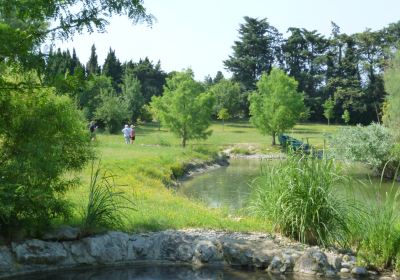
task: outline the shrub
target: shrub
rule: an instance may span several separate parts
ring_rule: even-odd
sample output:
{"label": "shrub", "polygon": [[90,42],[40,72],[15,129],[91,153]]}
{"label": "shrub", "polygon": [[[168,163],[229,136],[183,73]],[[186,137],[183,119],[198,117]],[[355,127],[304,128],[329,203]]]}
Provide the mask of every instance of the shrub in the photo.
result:
{"label": "shrub", "polygon": [[285,161],[275,165],[268,165],[263,168],[261,176],[254,181],[252,185],[251,208],[254,213],[273,222],[275,229],[279,231],[285,235],[305,243],[325,245],[337,242],[343,244],[347,241],[349,230],[350,215],[356,212],[354,201],[338,195],[334,190],[334,186],[345,179],[340,173],[333,160],[324,159],[320,160],[309,156],[297,157],[290,154]]}
{"label": "shrub", "polygon": [[392,154],[394,139],[390,131],[380,124],[373,123],[373,124],[364,127],[360,125],[352,127],[343,128],[336,136],[331,143],[335,149],[335,153],[337,157],[341,157],[347,160],[364,162],[368,164],[372,169],[378,173],[382,171],[386,162],[393,159]]}
{"label": "shrub", "polygon": [[123,224],[124,216],[123,210],[127,209],[134,210],[134,203],[125,196],[124,192],[120,191],[116,191],[117,186],[114,179],[114,175],[107,171],[108,170],[103,171],[100,166],[100,162],[96,167],[94,162],[92,162],[91,177],[89,188],[89,196],[87,205],[83,212],[82,217],[81,236],[86,236],[98,230],[114,228],[117,228]]}
{"label": "shrub", "polygon": [[[51,219],[59,216],[68,217],[70,207],[63,197],[64,193],[78,181],[74,179],[69,179],[63,175],[68,171],[79,170],[87,162],[92,155],[90,140],[84,121],[72,101],[67,96],[56,96],[52,88],[30,88],[28,83],[26,88],[22,89],[9,90],[0,94],[0,203],[0,234],[5,235],[10,234],[14,231],[24,231],[28,234],[33,234],[49,225]],[[14,82],[25,84],[24,77],[14,74]]]}

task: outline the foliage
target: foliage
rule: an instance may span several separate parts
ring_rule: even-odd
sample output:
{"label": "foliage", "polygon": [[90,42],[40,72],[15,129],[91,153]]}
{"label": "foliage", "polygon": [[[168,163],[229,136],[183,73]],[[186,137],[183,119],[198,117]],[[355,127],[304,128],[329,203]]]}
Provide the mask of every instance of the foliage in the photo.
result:
{"label": "foliage", "polygon": [[222,108],[218,113],[218,119],[219,119],[223,121],[223,128],[224,126],[224,122],[230,118],[230,116],[227,109],[226,108]]}
{"label": "foliage", "polygon": [[144,98],[141,91],[141,86],[139,81],[133,74],[126,71],[123,78],[122,93],[123,97],[127,103],[128,108],[130,116],[131,123],[135,123],[137,119],[141,116],[142,110],[144,103]]}
{"label": "foliage", "polygon": [[338,195],[334,189],[338,182],[344,179],[333,160],[321,159],[305,156],[300,158],[292,155],[285,160],[275,165],[267,165],[262,171],[262,175],[252,183],[252,209],[258,215],[273,222],[275,228],[287,236],[309,244],[329,245],[337,242],[343,244],[347,241],[347,235],[349,231],[350,214],[355,212],[353,208],[354,202]]}
{"label": "foliage", "polygon": [[122,83],[122,79],[123,71],[121,62],[117,58],[115,54],[115,50],[113,50],[110,48],[102,68],[102,74],[106,76],[111,78],[112,83],[113,87],[116,92],[120,92],[120,87],[118,86]]}
{"label": "foliage", "polygon": [[129,199],[124,192],[115,190],[118,186],[115,181],[115,176],[107,171],[103,171],[99,162],[96,167],[93,160],[91,168],[91,172],[89,188],[89,195],[87,205],[82,214],[81,236],[85,236],[95,232],[101,229],[115,229],[119,227],[123,224],[123,219],[126,215],[121,211],[124,209],[134,210],[135,205],[132,200]]}
{"label": "foliage", "polygon": [[0,231],[4,234],[16,229],[30,230],[33,234],[37,230],[47,226],[52,218],[69,215],[69,203],[63,198],[63,194],[77,183],[73,177],[64,177],[65,173],[69,171],[80,170],[93,154],[90,144],[88,132],[81,116],[69,98],[57,96],[53,88],[37,88],[28,86],[37,83],[37,77],[34,72],[20,73],[17,67],[8,69],[6,80],[16,84],[23,83],[27,86],[24,90],[3,90],[0,96],[0,190]]}
{"label": "foliage", "polygon": [[239,40],[234,42],[233,53],[228,59],[224,61],[224,65],[229,71],[233,73],[233,80],[240,82],[245,90],[254,90],[258,79],[259,79],[263,72],[269,73],[274,65],[274,62],[279,61],[279,50],[281,38],[281,35],[276,28],[271,25],[266,19],[258,19],[245,16],[244,18],[245,24],[240,24],[239,31]]}
{"label": "foliage", "polygon": [[240,112],[240,108],[239,106],[241,102],[240,97],[241,99],[241,91],[240,86],[238,83],[228,80],[223,79],[210,87],[209,92],[215,97],[215,104],[213,110],[213,115],[217,115],[223,107],[224,107],[231,116],[238,116]]}
{"label": "foliage", "polygon": [[397,137],[399,137],[400,125],[400,71],[400,50],[392,57],[389,67],[385,70],[384,77],[385,85],[385,89],[388,94],[386,97],[386,109],[384,113],[384,121],[394,132],[398,134]]}
{"label": "foliage", "polygon": [[168,79],[164,89],[164,93],[162,97],[153,97],[151,105],[163,124],[170,129],[177,136],[181,138],[183,148],[188,140],[193,139],[205,139],[212,133],[208,129],[210,125],[210,120],[214,99],[210,94],[204,93],[204,89],[200,83],[194,81],[192,72],[188,70],[185,72],[178,72]]}
{"label": "foliage", "polygon": [[343,121],[347,124],[350,122],[350,114],[348,110],[346,108],[342,116]]}
{"label": "foliage", "polygon": [[328,121],[328,125],[330,124],[330,120],[334,117],[334,108],[335,104],[333,99],[332,98],[328,98],[323,105],[324,109],[324,116]]}
{"label": "foliage", "polygon": [[101,103],[95,112],[95,118],[105,123],[106,127],[110,133],[115,133],[119,132],[123,124],[129,117],[130,113],[128,109],[128,103],[124,99],[117,95],[112,91],[108,92],[104,92],[101,96]]}
{"label": "foliage", "polygon": [[371,166],[376,171],[380,173],[383,169],[384,165],[390,160],[392,160],[392,153],[394,142],[393,136],[389,130],[380,124],[373,123],[370,125],[364,127],[360,125],[353,127],[342,128],[337,135],[333,138],[331,143],[335,150],[336,155],[347,160],[364,162]]}
{"label": "foliage", "polygon": [[272,137],[272,144],[275,145],[275,136],[294,126],[299,119],[304,109],[303,96],[297,92],[297,82],[292,78],[288,76],[281,70],[277,69],[273,69],[269,75],[264,74],[257,84],[258,91],[253,93],[249,96],[250,104],[250,108],[251,122],[259,129],[262,134],[270,134]]}
{"label": "foliage", "polygon": [[92,75],[99,75],[100,73],[100,67],[98,63],[98,58],[96,52],[96,48],[94,44],[93,44],[91,48],[91,53],[89,59],[89,60],[86,65],[86,72],[88,77],[90,77]]}

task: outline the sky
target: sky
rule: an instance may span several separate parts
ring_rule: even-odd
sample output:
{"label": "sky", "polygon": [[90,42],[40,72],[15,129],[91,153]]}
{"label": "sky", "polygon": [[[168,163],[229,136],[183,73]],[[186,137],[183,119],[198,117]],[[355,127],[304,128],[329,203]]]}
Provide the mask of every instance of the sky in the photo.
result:
{"label": "sky", "polygon": [[174,71],[180,71],[190,67],[194,72],[197,80],[202,80],[208,75],[214,77],[218,71],[222,71],[225,77],[230,77],[230,73],[225,69],[223,63],[232,53],[232,46],[238,38],[239,25],[244,22],[243,17],[247,16],[261,19],[267,18],[270,24],[275,27],[286,37],[288,27],[294,27],[305,28],[309,30],[316,30],[320,33],[329,36],[331,29],[331,20],[340,26],[342,33],[350,34],[363,31],[367,29],[378,30],[392,23],[400,20],[400,0],[268,0],[144,0],[144,5],[149,13],[153,14],[158,20],[150,27],[145,24],[132,25],[128,18],[115,16],[111,19],[106,33],[83,34],[77,35],[71,40],[63,42],[56,42],[56,47],[70,50],[74,47],[81,62],[86,64],[89,58],[91,46],[95,43],[99,64],[103,64],[110,47],[115,50],[117,58],[122,62],[132,60],[136,63],[141,58],[147,57],[155,63],[160,60],[162,69],[167,72]]}

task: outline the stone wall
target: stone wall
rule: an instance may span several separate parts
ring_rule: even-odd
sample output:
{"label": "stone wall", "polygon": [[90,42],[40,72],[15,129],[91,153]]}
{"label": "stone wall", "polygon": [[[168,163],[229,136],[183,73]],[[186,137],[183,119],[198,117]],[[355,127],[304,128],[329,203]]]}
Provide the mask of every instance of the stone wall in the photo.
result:
{"label": "stone wall", "polygon": [[94,266],[100,266],[141,262],[165,261],[192,264],[198,266],[210,264],[215,265],[227,265],[237,267],[256,268],[278,273],[297,272],[308,274],[331,276],[341,271],[348,272],[352,271],[361,274],[367,274],[366,269],[354,267],[355,261],[354,257],[347,255],[324,251],[316,247],[311,247],[267,234],[258,234],[230,233],[221,231],[191,230],[166,230],[168,231],[137,234],[128,234],[120,232],[109,232],[105,234],[76,240],[64,241],[45,241],[35,239],[0,247],[0,278],[12,275],[24,274],[32,272],[45,271],[77,267],[85,265]]}

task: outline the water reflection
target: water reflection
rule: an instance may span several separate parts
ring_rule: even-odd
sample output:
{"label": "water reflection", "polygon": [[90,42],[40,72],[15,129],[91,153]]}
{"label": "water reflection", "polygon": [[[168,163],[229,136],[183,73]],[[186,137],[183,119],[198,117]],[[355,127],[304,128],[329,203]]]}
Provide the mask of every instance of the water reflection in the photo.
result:
{"label": "water reflection", "polygon": [[[237,159],[232,159],[229,166],[216,169],[193,177],[183,182],[178,191],[187,196],[202,201],[211,208],[226,207],[230,209],[239,209],[246,205],[251,190],[249,185],[254,179],[260,175],[260,166],[267,164],[277,164],[277,160],[238,159]],[[380,181],[378,177],[369,176],[370,171],[364,165],[354,163],[352,164],[343,166],[344,171],[354,179],[336,187],[337,192],[347,197],[355,197],[360,203],[376,203],[385,198],[387,194],[394,195],[390,193],[393,181],[387,180]],[[394,189],[400,188],[400,182],[394,183]]]}
{"label": "water reflection", "polygon": [[[233,280],[289,280],[312,279],[322,279],[324,278],[301,275],[278,275],[270,274],[264,271],[253,271],[239,270],[227,267],[207,267],[195,268],[191,266],[177,265],[141,265],[143,266],[117,267],[98,269],[90,269],[74,271],[49,273],[28,277],[26,276],[13,279],[36,280],[51,280],[55,279],[60,280],[144,280],[170,280],[174,279],[207,280],[215,279],[220,280],[228,279]],[[336,279],[352,279],[340,277]],[[336,278],[328,278],[333,280]]]}

